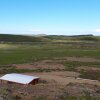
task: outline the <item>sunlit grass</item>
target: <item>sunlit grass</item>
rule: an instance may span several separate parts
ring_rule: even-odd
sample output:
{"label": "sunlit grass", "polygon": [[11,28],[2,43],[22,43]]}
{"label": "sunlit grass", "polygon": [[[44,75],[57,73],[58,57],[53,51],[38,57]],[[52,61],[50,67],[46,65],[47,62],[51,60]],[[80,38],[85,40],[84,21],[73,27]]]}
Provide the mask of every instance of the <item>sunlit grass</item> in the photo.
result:
{"label": "sunlit grass", "polygon": [[73,49],[64,45],[65,46],[61,45],[55,45],[51,44],[53,45],[45,44],[47,45],[35,44],[37,45],[33,44],[29,45],[27,43],[27,45],[25,44],[21,45],[17,44],[19,45],[15,44],[0,44],[0,64],[6,64],[21,63],[31,62],[44,59],[53,59],[55,57],[60,57],[58,58],[63,57],[71,56],[78,57],[88,57],[97,58],[99,59],[100,58],[99,54],[100,56],[100,51],[99,49],[91,50],[91,48],[89,49],[85,48],[87,49],[84,48],[84,49],[79,48],[77,49],[78,48],[73,48]]}

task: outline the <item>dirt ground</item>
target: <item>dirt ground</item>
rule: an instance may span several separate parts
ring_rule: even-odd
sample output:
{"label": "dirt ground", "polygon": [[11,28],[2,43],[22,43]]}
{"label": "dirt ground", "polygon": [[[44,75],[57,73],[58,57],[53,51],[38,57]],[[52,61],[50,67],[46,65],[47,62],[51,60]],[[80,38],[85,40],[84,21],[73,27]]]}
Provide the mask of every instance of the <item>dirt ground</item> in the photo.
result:
{"label": "dirt ground", "polygon": [[[65,58],[61,58],[63,59],[56,58],[53,60],[44,60],[32,63],[26,64],[14,64],[14,66],[18,69],[54,69],[62,69],[59,71],[55,70],[57,71],[45,72],[31,72],[23,73],[21,74],[36,76],[40,77],[39,84],[33,86],[31,85],[23,86],[25,85],[11,84],[0,84],[0,100],[4,100],[5,99],[2,99],[6,97],[7,100],[67,100],[61,98],[65,98],[69,96],[74,96],[78,97],[86,95],[86,93],[93,96],[100,97],[100,81],[96,80],[85,79],[79,78],[80,73],[71,71],[68,71],[62,70],[66,68],[65,67],[61,62],[66,61],[72,61],[89,62],[100,62],[100,60],[91,58],[83,58],[71,57],[67,57]],[[93,68],[91,67],[92,70],[99,70],[100,68]],[[84,70],[90,70],[90,68],[86,66]],[[84,67],[76,67],[80,70]],[[77,99],[80,100],[82,99]],[[0,76],[2,76],[1,74]],[[72,98],[71,100],[73,100]],[[97,100],[99,100],[98,98]]]}
{"label": "dirt ground", "polygon": [[[55,83],[59,84],[64,85],[71,83],[86,83],[91,84],[100,85],[100,82],[97,80],[84,79],[80,78],[79,77],[80,74],[78,72],[66,71],[56,71],[54,72],[39,72],[29,73],[25,73],[23,74],[34,75],[39,76],[41,80],[44,80],[51,83]],[[45,68],[50,69],[65,69],[65,67],[62,63],[61,65],[61,62],[66,61],[73,61],[88,62],[100,62],[100,60],[98,59],[93,58],[79,57],[66,57],[62,58],[54,58],[54,60],[46,60],[38,61],[33,63],[27,64],[15,64],[14,66],[18,69],[47,69]],[[77,70],[82,70],[80,69],[89,70],[100,70],[100,68],[81,67],[77,67]]]}
{"label": "dirt ground", "polygon": [[89,67],[81,66],[83,67],[78,67],[76,68],[78,72],[79,71],[83,70],[86,71],[90,71],[88,70],[96,71],[100,71],[100,68]]}
{"label": "dirt ground", "polygon": [[43,60],[41,61],[36,62],[29,64],[31,63],[27,64],[15,64],[14,66],[18,69],[46,69],[44,68],[49,69],[65,69],[65,66],[63,64],[56,62],[55,62],[51,60]]}
{"label": "dirt ground", "polygon": [[[99,87],[95,85],[85,84],[75,83],[73,84],[71,83],[65,86],[56,84],[39,84],[32,86],[34,85],[22,86],[24,85],[12,84],[0,84],[0,100],[83,100],[88,100],[86,99],[82,98],[84,99],[80,99],[83,97],[81,96],[86,96],[88,92],[88,94],[89,100],[100,100],[100,95],[99,90],[100,92],[100,87]],[[89,97],[89,95],[97,97],[99,99],[91,99],[91,97]],[[73,96],[77,98],[78,99],[74,99],[72,98]]]}
{"label": "dirt ground", "polygon": [[40,77],[40,80],[45,80],[47,82],[52,83],[56,83],[62,85],[66,85],[70,83],[84,83],[96,85],[100,86],[100,82],[97,80],[84,79],[77,77],[81,74],[74,72],[66,71],[64,72],[50,72],[36,73],[26,73],[24,74],[31,75],[35,75]]}
{"label": "dirt ground", "polygon": [[62,63],[62,62],[67,61],[74,61],[87,62],[100,62],[100,60],[98,59],[93,58],[81,57],[65,57],[61,58],[54,58],[54,60],[46,60],[38,61],[33,63],[21,64],[13,64],[13,66],[14,66],[18,69],[46,69],[44,68],[51,69],[65,69],[65,67]]}
{"label": "dirt ground", "polygon": [[[40,78],[39,84],[33,85],[25,85],[27,86],[16,84],[10,84],[4,83],[6,84],[0,84],[0,100],[67,100],[72,100],[74,99],[70,99],[68,99],[68,97],[70,98],[72,95],[72,97],[74,96],[78,98],[78,99],[75,99],[73,100],[79,100],[83,100],[84,99],[79,99],[82,96],[86,96],[87,94],[94,97],[94,96],[99,98],[94,100],[100,100],[100,82],[92,80],[82,79],[74,78],[77,77],[78,77],[79,73],[67,71],[65,72],[52,72],[36,73],[25,73],[23,74],[39,76]],[[92,97],[88,100],[92,100]],[[87,100],[85,98],[84,100]],[[7,99],[2,99],[5,98]]]}

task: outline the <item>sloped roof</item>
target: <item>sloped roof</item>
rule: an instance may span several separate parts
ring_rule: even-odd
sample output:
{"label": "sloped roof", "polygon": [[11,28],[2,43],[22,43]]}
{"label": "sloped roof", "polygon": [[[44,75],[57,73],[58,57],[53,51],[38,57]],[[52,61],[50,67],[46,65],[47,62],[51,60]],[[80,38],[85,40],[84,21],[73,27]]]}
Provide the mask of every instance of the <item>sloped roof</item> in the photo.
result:
{"label": "sloped roof", "polygon": [[27,84],[31,82],[32,80],[37,79],[40,77],[26,75],[14,73],[10,73],[12,74],[7,74],[1,77],[0,80],[4,80],[8,81],[13,82],[24,84]]}

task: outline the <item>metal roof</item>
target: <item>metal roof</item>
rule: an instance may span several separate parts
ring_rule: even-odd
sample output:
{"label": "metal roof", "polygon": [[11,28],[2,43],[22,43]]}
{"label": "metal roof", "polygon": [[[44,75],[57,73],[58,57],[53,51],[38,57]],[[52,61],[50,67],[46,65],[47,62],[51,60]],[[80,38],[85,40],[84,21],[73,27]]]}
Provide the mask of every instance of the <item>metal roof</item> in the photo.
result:
{"label": "metal roof", "polygon": [[4,80],[14,82],[23,84],[27,84],[31,82],[32,80],[37,79],[40,77],[26,75],[14,73],[10,73],[12,74],[7,74],[1,77],[0,80]]}

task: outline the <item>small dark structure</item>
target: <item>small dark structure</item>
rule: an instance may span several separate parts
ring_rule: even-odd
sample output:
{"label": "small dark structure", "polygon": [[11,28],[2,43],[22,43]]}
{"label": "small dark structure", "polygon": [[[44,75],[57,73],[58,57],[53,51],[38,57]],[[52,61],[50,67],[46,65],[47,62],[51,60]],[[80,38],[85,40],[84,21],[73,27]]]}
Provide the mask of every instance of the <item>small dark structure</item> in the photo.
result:
{"label": "small dark structure", "polygon": [[10,73],[12,74],[7,74],[3,76],[0,78],[2,84],[2,81],[7,81],[5,82],[10,83],[23,84],[30,84],[34,85],[38,83],[39,79],[39,77],[26,75],[14,73]]}

